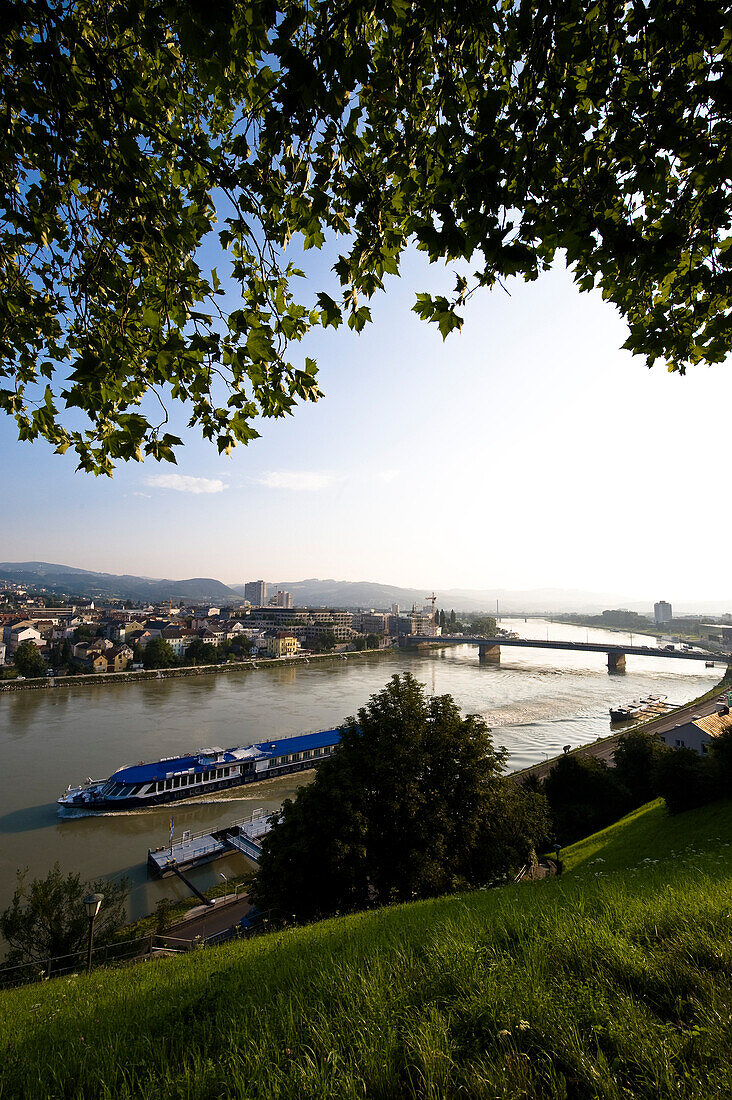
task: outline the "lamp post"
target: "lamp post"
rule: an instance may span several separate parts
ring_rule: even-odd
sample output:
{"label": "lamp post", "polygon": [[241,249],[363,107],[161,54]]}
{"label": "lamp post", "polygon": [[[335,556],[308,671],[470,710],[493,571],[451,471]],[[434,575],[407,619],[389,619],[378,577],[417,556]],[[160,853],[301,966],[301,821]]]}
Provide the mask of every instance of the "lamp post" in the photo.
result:
{"label": "lamp post", "polygon": [[103,900],[103,894],[95,893],[84,898],[84,904],[89,921],[88,951],[87,954],[87,974],[91,969],[92,951],[93,943],[93,931],[94,921],[101,907]]}

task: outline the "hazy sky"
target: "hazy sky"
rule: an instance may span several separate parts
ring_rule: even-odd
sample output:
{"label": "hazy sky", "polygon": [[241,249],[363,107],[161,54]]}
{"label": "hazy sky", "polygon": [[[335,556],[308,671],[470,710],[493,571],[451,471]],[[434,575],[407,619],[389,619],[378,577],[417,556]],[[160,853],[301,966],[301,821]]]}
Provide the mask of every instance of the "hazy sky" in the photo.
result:
{"label": "hazy sky", "polygon": [[18,444],[8,418],[0,420],[4,499],[0,560],[38,559],[102,571],[172,577],[213,576],[232,584],[257,577],[282,581],[318,576],[440,588],[509,588],[560,587],[617,592],[640,599],[713,600],[732,606],[726,500],[732,367],[695,368],[684,379],[620,351],[625,325],[599,295],[579,295],[566,272],[558,269],[531,285],[511,283],[511,293],[477,293],[468,306],[464,328],[443,343],[438,331],[411,313],[415,290],[433,289],[442,277],[413,255],[387,295],[373,301],[374,322],[358,337],[346,328],[312,337],[305,349],[319,360],[325,399],[282,421],[261,423],[262,438],[227,458],[174,422],[187,441],[177,467],[149,462],[118,467],[113,480],[74,473],[74,455],[56,456],[46,444]]}

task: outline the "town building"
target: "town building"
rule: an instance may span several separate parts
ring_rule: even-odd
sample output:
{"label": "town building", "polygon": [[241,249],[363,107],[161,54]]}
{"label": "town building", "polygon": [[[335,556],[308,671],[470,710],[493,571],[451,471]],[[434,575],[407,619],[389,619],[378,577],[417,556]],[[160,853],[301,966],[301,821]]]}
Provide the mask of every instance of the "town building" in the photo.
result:
{"label": "town building", "polygon": [[732,644],[732,626],[721,624],[723,623],[715,623],[711,624],[701,624],[699,630],[701,641],[713,642],[728,646]]}
{"label": "town building", "polygon": [[269,606],[273,606],[288,609],[292,609],[293,605],[293,598],[292,593],[282,590],[278,590],[276,594],[269,598]]}
{"label": "town building", "polygon": [[[732,716],[728,713],[716,713],[706,716],[694,716],[687,722],[683,723],[664,733],[660,734],[661,739],[672,748],[689,748],[702,755],[708,752],[709,746],[713,739],[732,729]],[[729,708],[720,708],[727,711]]]}
{"label": "town building", "polygon": [[372,610],[367,612],[358,612],[353,615],[352,625],[354,629],[365,635],[370,634],[382,635],[388,632],[390,616],[386,613],[378,612]]}
{"label": "town building", "polygon": [[35,627],[32,622],[25,620],[15,624],[10,628],[7,634],[8,653],[14,654],[20,645],[25,641],[32,640],[40,648],[44,643],[41,633]]}
{"label": "town building", "polygon": [[662,600],[654,603],[654,620],[657,626],[670,622],[673,617],[671,604],[666,601]]}
{"label": "town building", "polygon": [[267,656],[272,657],[295,656],[298,650],[298,642],[294,635],[283,631],[279,631],[265,639],[264,650]]}
{"label": "town building", "polygon": [[267,584],[262,580],[246,582],[245,587],[245,599],[254,607],[261,607],[265,606],[267,597]]}

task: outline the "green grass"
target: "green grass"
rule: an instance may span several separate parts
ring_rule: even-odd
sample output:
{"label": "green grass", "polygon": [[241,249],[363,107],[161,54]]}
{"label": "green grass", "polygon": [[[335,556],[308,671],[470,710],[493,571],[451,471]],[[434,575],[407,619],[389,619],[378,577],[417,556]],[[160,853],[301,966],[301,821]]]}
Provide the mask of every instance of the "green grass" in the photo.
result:
{"label": "green grass", "polygon": [[558,880],[446,898],[351,916],[226,947],[1,993],[0,1003],[0,1097],[196,1098],[367,1097],[661,1097],[724,1097],[732,1095],[732,804],[727,801],[669,819],[655,802],[563,853],[568,872]]}

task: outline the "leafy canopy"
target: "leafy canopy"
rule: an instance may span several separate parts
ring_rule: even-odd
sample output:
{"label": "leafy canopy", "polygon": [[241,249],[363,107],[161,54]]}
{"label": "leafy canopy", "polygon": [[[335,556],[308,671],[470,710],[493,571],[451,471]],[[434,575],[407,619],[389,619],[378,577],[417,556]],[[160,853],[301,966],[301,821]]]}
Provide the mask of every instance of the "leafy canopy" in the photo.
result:
{"label": "leafy canopy", "polygon": [[502,775],[507,753],[495,749],[483,718],[476,715],[462,716],[451,695],[427,698],[423,686],[409,674],[397,675],[343,726],[338,751],[320,765],[312,784],[300,788],[294,801],[286,800],[271,831],[265,837],[253,894],[259,907],[292,914],[299,920],[345,911],[440,894],[488,882],[524,862],[531,848],[544,842],[549,825],[543,796],[525,792]]}
{"label": "leafy canopy", "polygon": [[[531,280],[563,253],[581,290],[598,287],[628,321],[627,349],[682,372],[689,364],[721,362],[730,350],[730,148],[732,25],[729,6],[707,0],[519,0],[253,0],[203,4],[196,0],[20,0],[3,8],[0,250],[3,288],[0,317],[0,406],[17,420],[20,439],[45,438],[61,451],[74,447],[83,470],[109,473],[117,459],[173,460],[179,439],[166,430],[168,402],[183,402],[193,424],[223,452],[256,436],[255,418],[281,416],[318,395],[315,362],[290,363],[287,348],[315,325],[363,328],[370,318],[368,300],[399,268],[401,253],[412,243],[434,260],[472,262],[474,276],[458,275],[453,296],[418,294],[415,310],[446,334],[461,324],[459,309],[473,291],[514,275]],[[295,300],[298,271],[287,255],[292,240],[307,250],[341,238],[338,300],[319,287],[309,305]],[[217,253],[222,274],[202,267],[203,244]]]}
{"label": "leafy canopy", "polygon": [[78,873],[63,875],[57,862],[45,877],[26,882],[26,872],[17,872],[17,884],[10,905],[0,913],[0,931],[10,947],[6,961],[10,965],[33,962],[45,965],[49,959],[61,959],[83,949],[87,941],[89,924],[82,899],[92,893],[101,893],[104,899],[95,923],[95,941],[99,944],[106,943],[125,922],[125,905],[129,884],[125,878],[117,882],[99,879],[83,884]]}
{"label": "leafy canopy", "polygon": [[30,639],[19,644],[13,658],[15,667],[20,675],[29,678],[37,677],[45,675],[47,665],[35,642]]}

